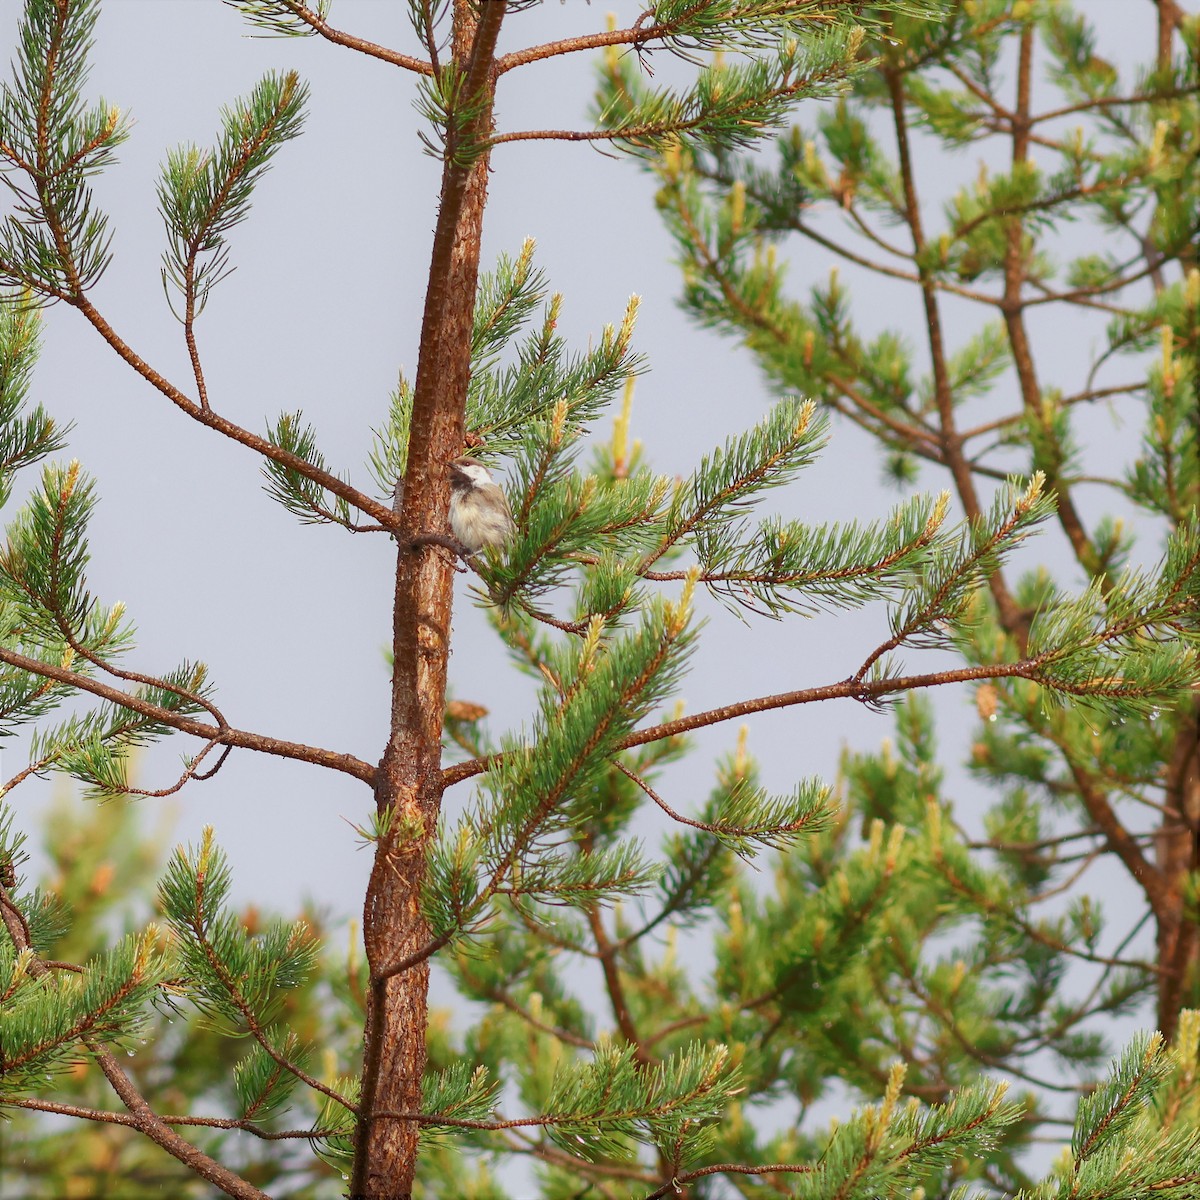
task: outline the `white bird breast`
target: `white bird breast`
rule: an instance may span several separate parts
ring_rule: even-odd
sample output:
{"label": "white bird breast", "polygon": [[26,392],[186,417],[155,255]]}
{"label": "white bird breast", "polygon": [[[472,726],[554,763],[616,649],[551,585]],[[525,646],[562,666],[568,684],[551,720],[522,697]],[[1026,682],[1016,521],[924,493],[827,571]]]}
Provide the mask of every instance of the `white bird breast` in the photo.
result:
{"label": "white bird breast", "polygon": [[[471,466],[462,468],[465,474],[469,474],[475,486],[468,490],[453,494],[450,510],[450,521],[453,534],[472,554],[487,546],[501,546],[509,540],[515,528],[506,497],[484,468]],[[479,481],[479,474],[486,476],[486,481]]]}

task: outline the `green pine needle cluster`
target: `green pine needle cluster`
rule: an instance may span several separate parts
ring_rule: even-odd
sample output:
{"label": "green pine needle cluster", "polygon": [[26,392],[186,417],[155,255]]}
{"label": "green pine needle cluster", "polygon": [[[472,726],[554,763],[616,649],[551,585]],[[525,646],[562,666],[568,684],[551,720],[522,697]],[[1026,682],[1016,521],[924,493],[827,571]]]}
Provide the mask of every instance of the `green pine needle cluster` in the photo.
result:
{"label": "green pine needle cluster", "polygon": [[201,845],[193,850],[177,848],[159,885],[159,904],[176,936],[175,943],[191,1000],[208,1018],[273,1039],[264,1032],[276,1016],[281,993],[300,984],[313,967],[317,949],[304,922],[275,922],[251,937],[237,915],[227,909],[231,874],[224,854],[214,843],[212,828],[206,828]]}
{"label": "green pine needle cluster", "polygon": [[10,296],[6,301],[0,299],[0,506],[6,505],[11,497],[12,480],[18,471],[63,448],[67,431],[60,429],[40,404],[27,405],[33,370],[38,357],[40,332],[36,310]]}
{"label": "green pine needle cluster", "polygon": [[184,310],[179,319],[190,322],[206,305],[212,288],[234,268],[230,267],[227,234],[247,217],[253,192],[278,149],[301,132],[308,90],[294,71],[281,75],[268,73],[248,96],[224,110],[220,142],[210,151],[190,144],[169,151],[157,192],[170,246],[163,254],[163,283],[169,299],[172,288],[183,298]]}
{"label": "green pine needle cluster", "polygon": [[223,0],[228,6],[240,12],[250,25],[262,29],[266,35],[294,37],[315,35],[316,31],[310,21],[303,19],[302,12],[310,13],[319,21],[325,21],[329,14],[333,0],[314,0],[310,3],[301,3],[297,0]]}
{"label": "green pine needle cluster", "polygon": [[73,0],[69,3],[42,0],[26,5],[18,31],[18,45],[12,81],[0,85],[0,177],[12,193],[16,208],[0,224],[0,279],[10,287],[28,288],[42,300],[73,298],[98,281],[108,263],[111,236],[106,216],[96,208],[88,180],[112,161],[115,149],[128,135],[128,124],[118,109],[101,99],[89,107],[81,97],[88,75],[87,55],[99,9],[99,0]]}
{"label": "green pine needle cluster", "polygon": [[[274,460],[266,460],[262,470],[267,482],[265,491],[306,524],[336,524],[348,529],[355,527],[349,504],[342,497],[336,496],[291,466]],[[316,430],[312,425],[303,423],[303,413],[299,411],[283,414],[266,428],[270,442],[323,472],[332,473],[323,454],[318,447]]]}
{"label": "green pine needle cluster", "polygon": [[156,948],[157,932],[152,925],[141,932],[121,938],[109,949],[84,963],[79,973],[65,974],[49,987],[45,975],[33,971],[34,955],[29,951],[16,952],[7,938],[0,947],[0,992],[6,1000],[0,1015],[0,1064],[6,1094],[15,1095],[41,1091],[47,1076],[68,1070],[92,1043],[122,1050],[135,1041],[166,972],[168,962]]}

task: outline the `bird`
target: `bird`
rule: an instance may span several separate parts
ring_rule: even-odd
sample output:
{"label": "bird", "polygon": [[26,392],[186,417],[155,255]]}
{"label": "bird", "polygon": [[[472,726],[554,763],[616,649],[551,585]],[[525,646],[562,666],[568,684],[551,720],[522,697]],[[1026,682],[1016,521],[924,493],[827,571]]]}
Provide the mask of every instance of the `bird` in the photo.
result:
{"label": "bird", "polygon": [[500,548],[510,541],[517,529],[505,494],[486,467],[479,460],[461,456],[450,463],[451,498],[449,516],[452,533],[469,558],[487,547]]}

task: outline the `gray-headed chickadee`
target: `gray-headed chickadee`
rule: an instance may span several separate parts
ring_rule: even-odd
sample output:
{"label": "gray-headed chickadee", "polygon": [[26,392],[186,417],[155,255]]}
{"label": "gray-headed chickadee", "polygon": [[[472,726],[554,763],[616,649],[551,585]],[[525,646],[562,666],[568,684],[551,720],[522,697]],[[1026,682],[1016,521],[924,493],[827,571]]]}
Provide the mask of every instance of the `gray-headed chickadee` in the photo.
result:
{"label": "gray-headed chickadee", "polygon": [[471,556],[486,547],[501,547],[509,541],[515,532],[515,523],[505,494],[482,463],[470,457],[460,457],[450,464],[451,495],[449,515],[452,534]]}

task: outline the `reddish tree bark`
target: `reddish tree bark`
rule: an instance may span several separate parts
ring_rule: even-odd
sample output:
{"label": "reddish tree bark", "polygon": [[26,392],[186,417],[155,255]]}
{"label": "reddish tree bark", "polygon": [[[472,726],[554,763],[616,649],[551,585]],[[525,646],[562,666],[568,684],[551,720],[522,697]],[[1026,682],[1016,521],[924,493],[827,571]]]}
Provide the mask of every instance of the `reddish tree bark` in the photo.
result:
{"label": "reddish tree bark", "polygon": [[[364,908],[364,939],[370,972],[362,1086],[351,1195],[394,1200],[411,1195],[416,1164],[419,1125],[390,1114],[419,1113],[425,1067],[429,966],[421,951],[431,937],[420,904],[428,844],[435,832],[442,797],[441,744],[454,571],[444,551],[432,545],[412,546],[413,536],[444,531],[449,500],[448,463],[462,452],[465,402],[470,374],[471,337],[487,186],[488,154],[471,149],[492,130],[496,40],[507,5],[499,0],[477,7],[468,0],[455,0],[452,58],[467,80],[460,94],[479,107],[467,128],[449,132],[422,328],[398,548],[394,598],[393,671],[390,734],[377,777],[376,802],[380,814],[391,813],[390,831],[378,843]],[[388,969],[409,958],[420,961],[395,974]]]}

